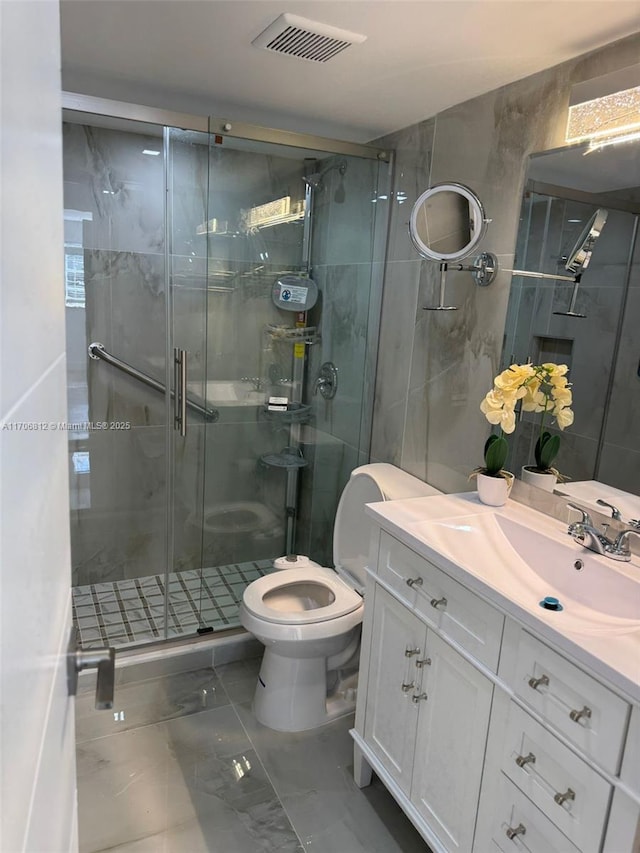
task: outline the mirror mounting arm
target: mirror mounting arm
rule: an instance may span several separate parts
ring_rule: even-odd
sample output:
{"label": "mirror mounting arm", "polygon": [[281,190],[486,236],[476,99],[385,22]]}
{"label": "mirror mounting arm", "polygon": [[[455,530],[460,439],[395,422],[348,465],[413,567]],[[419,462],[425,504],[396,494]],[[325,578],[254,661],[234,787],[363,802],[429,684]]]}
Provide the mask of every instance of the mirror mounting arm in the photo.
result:
{"label": "mirror mounting arm", "polygon": [[446,261],[441,261],[439,265],[440,273],[439,302],[437,306],[424,306],[422,310],[437,311],[448,311],[457,310],[456,306],[448,306],[444,304],[447,271],[451,270],[471,272],[476,285],[484,287],[492,283],[498,270],[498,263],[497,258],[492,252],[482,252],[474,261],[473,265],[464,265],[459,263],[451,264]]}
{"label": "mirror mounting arm", "polygon": [[489,285],[493,282],[498,271],[498,261],[496,256],[491,252],[483,252],[477,256],[472,265],[453,264],[448,267],[453,270],[471,272],[475,283],[479,286],[484,287]]}

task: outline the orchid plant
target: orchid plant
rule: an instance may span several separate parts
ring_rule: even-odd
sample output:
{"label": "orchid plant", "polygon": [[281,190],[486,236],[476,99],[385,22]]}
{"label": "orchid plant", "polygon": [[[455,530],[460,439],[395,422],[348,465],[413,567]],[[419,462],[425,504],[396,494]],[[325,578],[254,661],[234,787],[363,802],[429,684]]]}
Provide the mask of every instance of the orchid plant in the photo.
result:
{"label": "orchid plant", "polygon": [[526,364],[514,364],[495,377],[493,388],[487,394],[479,407],[490,423],[501,427],[501,436],[491,436],[485,447],[485,462],[488,452],[497,450],[495,441],[505,442],[502,448],[506,460],[506,440],[503,435],[514,432],[516,426],[515,407],[519,400],[523,410],[541,414],[539,433],[535,448],[536,466],[532,469],[539,473],[552,473],[559,476],[552,464],[560,448],[560,436],[549,433],[545,428],[548,418],[553,418],[561,431],[573,423],[574,414],[571,408],[572,394],[567,377],[568,368],[565,364],[545,363],[540,365]]}

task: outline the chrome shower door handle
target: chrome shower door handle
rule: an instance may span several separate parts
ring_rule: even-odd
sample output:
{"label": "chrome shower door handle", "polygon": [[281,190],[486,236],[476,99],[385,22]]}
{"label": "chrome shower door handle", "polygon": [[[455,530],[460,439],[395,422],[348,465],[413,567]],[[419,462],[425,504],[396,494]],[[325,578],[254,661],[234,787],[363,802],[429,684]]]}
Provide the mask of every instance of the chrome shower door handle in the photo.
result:
{"label": "chrome shower door handle", "polygon": [[187,398],[186,394],[187,384],[187,351],[176,347],[174,350],[174,425],[182,437],[186,437],[187,423]]}
{"label": "chrome shower door handle", "polygon": [[75,696],[77,692],[78,676],[80,671],[90,668],[97,668],[97,677],[95,701],[95,710],[104,710],[113,708],[115,677],[115,650],[112,646],[83,651],[78,648],[76,627],[72,627],[67,652],[67,673],[68,695]]}

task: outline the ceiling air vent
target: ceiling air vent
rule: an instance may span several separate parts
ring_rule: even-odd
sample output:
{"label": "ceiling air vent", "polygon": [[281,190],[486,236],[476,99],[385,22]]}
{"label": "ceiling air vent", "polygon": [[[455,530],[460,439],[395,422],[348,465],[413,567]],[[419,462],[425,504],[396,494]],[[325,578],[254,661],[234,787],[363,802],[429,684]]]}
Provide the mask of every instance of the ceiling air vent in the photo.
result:
{"label": "ceiling air vent", "polygon": [[365,36],[284,12],[251,43],[257,47],[315,62],[326,62],[331,59],[351,45],[361,43],[367,40]]}

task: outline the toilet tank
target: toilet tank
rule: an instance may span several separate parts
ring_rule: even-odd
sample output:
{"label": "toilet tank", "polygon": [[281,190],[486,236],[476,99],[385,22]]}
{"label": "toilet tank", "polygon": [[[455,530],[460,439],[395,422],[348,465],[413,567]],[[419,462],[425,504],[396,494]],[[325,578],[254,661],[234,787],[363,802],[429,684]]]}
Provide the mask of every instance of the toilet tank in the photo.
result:
{"label": "toilet tank", "polygon": [[367,503],[441,494],[438,490],[389,463],[372,463],[354,469],[341,495],[334,524],[333,553],[335,569],[345,582],[362,594],[365,586],[365,567],[369,557],[371,520],[364,510]]}

